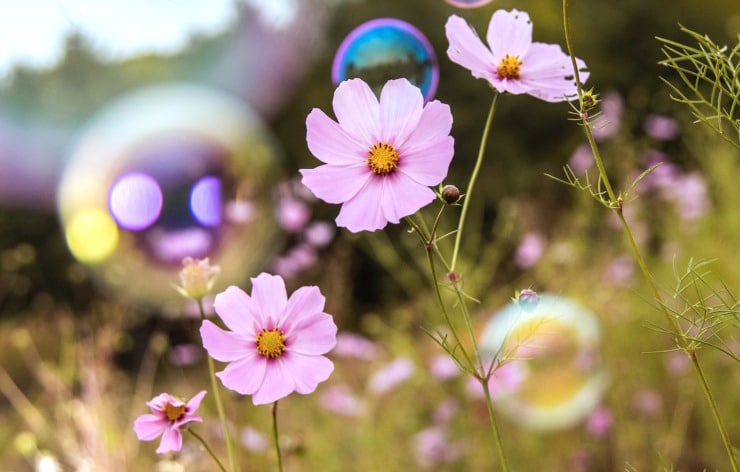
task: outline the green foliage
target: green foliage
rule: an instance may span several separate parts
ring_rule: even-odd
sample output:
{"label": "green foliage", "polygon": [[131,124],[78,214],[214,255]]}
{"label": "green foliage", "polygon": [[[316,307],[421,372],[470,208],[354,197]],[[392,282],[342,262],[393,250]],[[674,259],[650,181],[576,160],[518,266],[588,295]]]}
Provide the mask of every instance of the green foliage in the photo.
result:
{"label": "green foliage", "polygon": [[663,44],[662,51],[666,58],[659,63],[676,72],[682,81],[678,85],[667,79],[663,79],[671,91],[671,98],[689,107],[696,120],[707,125],[725,140],[740,148],[740,34],[738,43],[731,49],[713,42],[708,35],[703,35],[681,25],[681,31],[687,34],[696,42],[695,46],[663,38],[658,38]]}

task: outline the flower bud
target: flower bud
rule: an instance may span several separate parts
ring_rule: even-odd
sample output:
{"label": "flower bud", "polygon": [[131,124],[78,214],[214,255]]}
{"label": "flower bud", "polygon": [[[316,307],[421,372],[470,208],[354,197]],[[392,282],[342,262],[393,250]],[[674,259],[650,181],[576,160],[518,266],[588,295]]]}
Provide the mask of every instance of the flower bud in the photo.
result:
{"label": "flower bud", "polygon": [[525,311],[530,312],[534,310],[537,306],[540,300],[539,296],[534,290],[530,289],[524,289],[517,295],[516,299],[520,307]]}
{"label": "flower bud", "polygon": [[445,185],[441,192],[441,196],[444,201],[448,204],[453,204],[458,202],[461,195],[459,190],[456,186],[452,185]]}
{"label": "flower bud", "polygon": [[212,290],[215,280],[220,271],[220,266],[211,266],[208,258],[202,259],[194,259],[190,257],[186,257],[182,262],[183,267],[179,274],[181,285],[175,287],[180,294],[187,298],[196,299],[200,299]]}

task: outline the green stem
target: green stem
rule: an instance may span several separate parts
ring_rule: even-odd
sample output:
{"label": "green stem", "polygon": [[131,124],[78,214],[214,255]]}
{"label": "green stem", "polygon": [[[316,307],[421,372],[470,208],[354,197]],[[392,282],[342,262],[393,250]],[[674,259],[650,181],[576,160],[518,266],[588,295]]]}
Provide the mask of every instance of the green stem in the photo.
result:
{"label": "green stem", "polygon": [[207,443],[201,436],[191,429],[187,427],[187,431],[192,435],[200,442],[216,463],[222,472],[226,472],[225,468],[214,452]]}
{"label": "green stem", "polygon": [[[635,241],[631,230],[623,214],[623,203],[621,198],[617,198],[611,186],[590,126],[587,114],[580,105],[580,115],[593,156],[598,169],[600,178],[603,183],[609,199],[606,205],[617,213],[622,227],[627,237],[631,251],[641,271],[651,290],[660,310],[673,330],[680,348],[689,354],[694,369],[700,378],[703,390],[712,412],[730,460],[734,472],[738,472],[737,463],[728,434],[719,414],[718,409],[709,385],[698,361],[696,350],[688,345],[686,337],[683,333],[677,319],[670,314],[666,306],[661,300],[661,296],[653,277]],[[580,103],[583,104],[583,88],[578,69],[570,35],[568,16],[568,0],[563,0],[564,33],[568,52],[571,59]]]}
{"label": "green stem", "polygon": [[278,401],[275,401],[272,407],[272,420],[273,440],[276,453],[278,469],[279,472],[283,472],[282,457],[279,442],[278,428],[277,421],[277,413]]}
{"label": "green stem", "polygon": [[463,202],[455,240],[452,258],[450,265],[450,271],[454,271],[456,264],[460,247],[465,223],[473,189],[482,164],[486,146],[496,106],[497,99],[499,95],[496,91],[491,104],[481,140],[478,156],[468,184]]}
{"label": "green stem", "polygon": [[729,458],[732,469],[734,472],[738,472],[738,466],[737,462],[730,439],[720,415],[710,388],[696,354],[696,350],[689,350],[689,355],[695,370],[699,376],[704,393],[706,397],[715,420],[719,428],[723,443]]}
{"label": "green stem", "polygon": [[493,409],[489,386],[488,383],[490,376],[478,379],[483,389],[490,422],[501,464],[502,471],[505,472],[509,471],[507,461],[505,456],[501,439]]}
{"label": "green stem", "polygon": [[[207,355],[211,386],[213,392],[217,410],[222,428],[227,449],[227,453],[231,472],[237,472],[235,457],[229,430],[223,405],[220,395],[218,385],[216,379],[214,362],[210,355]],[[205,313],[201,297],[197,301],[201,318],[203,320],[205,320]]]}

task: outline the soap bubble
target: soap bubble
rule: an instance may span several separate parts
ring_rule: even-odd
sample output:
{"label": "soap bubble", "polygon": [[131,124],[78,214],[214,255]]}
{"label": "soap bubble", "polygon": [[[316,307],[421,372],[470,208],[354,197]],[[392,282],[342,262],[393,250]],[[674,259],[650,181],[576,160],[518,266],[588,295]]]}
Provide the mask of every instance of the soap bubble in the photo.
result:
{"label": "soap bubble", "polygon": [[[176,282],[183,257],[210,258],[211,263],[222,267],[216,289],[232,284],[241,284],[256,273],[277,247],[271,187],[277,164],[277,148],[267,129],[245,104],[221,93],[193,85],[171,84],[150,87],[133,92],[102,109],[81,132],[72,151],[58,188],[59,214],[69,249],[80,262],[89,266],[104,287],[131,301],[149,303],[162,307],[179,302],[179,296],[169,283]],[[233,208],[247,209],[234,218]]]}
{"label": "soap bubble", "polygon": [[381,18],[368,21],[355,28],[342,42],[334,58],[332,69],[332,81],[336,85],[345,80],[358,77],[366,81],[378,95],[387,80],[404,77],[420,88],[426,102],[435,96],[439,78],[439,69],[435,53],[429,41],[416,27],[402,20],[391,18]]}
{"label": "soap bubble", "polygon": [[446,0],[447,3],[453,6],[461,8],[475,8],[483,6],[492,2],[494,0]]}
{"label": "soap bubble", "polygon": [[541,430],[558,430],[570,427],[583,420],[598,406],[606,385],[606,376],[602,369],[599,354],[600,335],[596,316],[580,304],[560,296],[541,293],[538,305],[533,310],[524,310],[518,302],[512,302],[492,316],[482,332],[480,346],[482,351],[502,359],[510,359],[503,367],[515,367],[519,377],[516,387],[494,397],[494,406],[513,421],[529,428]]}

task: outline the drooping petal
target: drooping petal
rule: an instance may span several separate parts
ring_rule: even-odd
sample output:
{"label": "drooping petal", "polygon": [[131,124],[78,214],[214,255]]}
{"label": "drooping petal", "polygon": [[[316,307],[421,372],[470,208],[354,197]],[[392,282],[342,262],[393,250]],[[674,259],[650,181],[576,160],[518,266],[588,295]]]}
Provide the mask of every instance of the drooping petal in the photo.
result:
{"label": "drooping petal", "polygon": [[360,79],[352,79],[341,82],[335,91],[333,101],[333,108],[339,124],[344,130],[358,142],[366,142],[375,143],[380,139],[379,116],[379,101],[372,91],[368,84]]}
{"label": "drooping petal", "polygon": [[290,394],[295,388],[295,383],[292,370],[288,370],[285,365],[288,363],[284,360],[286,356],[285,353],[283,356],[268,363],[263,382],[259,388],[253,395],[252,399],[254,405],[258,405],[272,403]]}
{"label": "drooping petal", "polygon": [[483,43],[475,31],[470,27],[466,21],[456,15],[451,15],[445,26],[446,35],[449,42],[447,53],[450,59],[454,62],[470,70],[474,77],[488,79],[492,78],[492,71],[495,69],[493,56],[491,52]]}
{"label": "drooping petal", "polygon": [[382,89],[380,97],[380,141],[390,144],[397,148],[403,145],[409,136],[417,126],[424,107],[424,100],[419,88],[413,85],[406,79],[389,80]]}
{"label": "drooping petal", "polygon": [[152,440],[159,436],[163,431],[169,427],[169,423],[165,418],[151,414],[146,414],[138,417],[134,423],[134,430],[139,440],[147,441]]}
{"label": "drooping petal", "polygon": [[263,329],[271,330],[275,328],[287,304],[287,294],[284,280],[280,276],[263,273],[252,279],[252,298],[259,308],[261,324]]}
{"label": "drooping petal", "polygon": [[302,183],[311,190],[315,196],[326,202],[335,204],[344,202],[354,197],[360,189],[364,187],[369,179],[371,179],[373,175],[372,171],[368,165],[363,162],[357,165],[340,167],[331,165],[323,165],[313,169],[302,169],[299,171],[302,175]]}
{"label": "drooping petal", "polygon": [[[200,332],[204,348],[206,349],[210,357],[221,362],[229,362],[249,357],[249,351],[256,352],[256,342],[248,340],[241,336],[229,331],[224,331],[209,320],[204,320],[200,328]],[[250,339],[256,339],[256,335]]]}
{"label": "drooping petal", "polygon": [[300,327],[303,319],[314,315],[323,311],[325,304],[325,298],[321,293],[318,287],[314,286],[305,286],[299,288],[290,295],[281,322],[281,328],[286,332],[290,332],[294,330],[296,326]]}
{"label": "drooping petal", "polygon": [[225,387],[243,395],[251,395],[260,388],[265,378],[265,374],[267,363],[265,358],[255,353],[252,357],[232,362],[222,371],[215,374],[220,378]]}
{"label": "drooping petal", "polygon": [[[521,83],[527,87],[527,93],[550,102],[558,102],[575,98],[577,91],[575,83],[572,62],[569,56],[563,52],[560,46],[554,44],[534,43],[526,57],[526,61],[522,66],[522,72]],[[579,73],[582,82],[585,82],[589,75],[586,70]],[[576,59],[579,70],[585,69],[585,64],[582,60]]]}
{"label": "drooping petal", "polygon": [[367,182],[357,193],[353,198],[348,200],[343,204],[335,221],[338,226],[345,227],[352,232],[369,231],[373,231],[384,228],[389,221],[384,217],[379,200],[382,194],[382,178],[374,177]]}
{"label": "drooping petal", "polygon": [[506,55],[521,57],[526,54],[532,42],[532,36],[533,26],[528,13],[513,9],[512,11],[498,10],[492,15],[487,32],[487,41],[490,47],[494,60],[494,67],[498,67],[498,62]]}
{"label": "drooping petal", "polygon": [[322,111],[318,109],[313,109],[308,116],[306,121],[307,133],[307,144],[310,151],[313,155],[323,162],[334,165],[350,165],[365,162],[368,148],[374,144],[370,142],[369,137],[364,141],[360,141],[348,133],[338,124],[331,119]]}
{"label": "drooping petal", "polygon": [[249,338],[254,337],[257,332],[255,325],[255,319],[259,319],[259,307],[251,297],[238,287],[234,286],[230,286],[224,291],[216,295],[214,302],[214,308],[216,312],[228,328],[237,333]]}
{"label": "drooping petal", "polygon": [[159,447],[155,452],[160,454],[172,451],[180,451],[182,447],[182,436],[178,428],[168,428],[164,431]]}
{"label": "drooping petal", "polygon": [[336,339],[337,327],[330,315],[323,313],[317,313],[307,317],[302,318],[300,325],[293,326],[293,329],[287,333],[285,342],[288,351],[306,355],[324,355],[336,346]]}
{"label": "drooping petal", "polygon": [[291,353],[284,363],[286,370],[294,382],[294,389],[297,393],[304,394],[312,393],[316,388],[319,383],[328,379],[334,369],[334,365],[332,361],[325,357],[321,356],[306,356]]}

